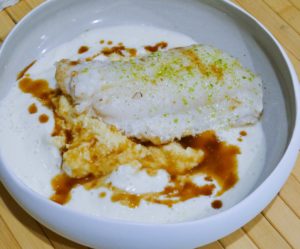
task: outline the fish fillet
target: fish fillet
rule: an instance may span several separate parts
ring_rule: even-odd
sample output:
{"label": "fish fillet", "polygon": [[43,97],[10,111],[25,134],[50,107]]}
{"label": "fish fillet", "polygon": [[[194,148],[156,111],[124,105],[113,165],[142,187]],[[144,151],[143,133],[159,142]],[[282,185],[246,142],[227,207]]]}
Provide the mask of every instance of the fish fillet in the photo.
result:
{"label": "fish fillet", "polygon": [[56,80],[61,90],[66,94],[70,95],[79,113],[88,112],[99,117],[107,123],[115,126],[128,136],[137,138],[146,141],[151,141],[157,144],[169,142],[187,135],[195,135],[209,129],[236,127],[257,123],[263,109],[263,100],[262,82],[260,78],[250,71],[246,69],[234,58],[218,49],[205,45],[193,45],[188,47],[176,48],[136,57],[117,61],[82,61],[78,63],[73,63],[67,60],[63,60],[57,63]]}

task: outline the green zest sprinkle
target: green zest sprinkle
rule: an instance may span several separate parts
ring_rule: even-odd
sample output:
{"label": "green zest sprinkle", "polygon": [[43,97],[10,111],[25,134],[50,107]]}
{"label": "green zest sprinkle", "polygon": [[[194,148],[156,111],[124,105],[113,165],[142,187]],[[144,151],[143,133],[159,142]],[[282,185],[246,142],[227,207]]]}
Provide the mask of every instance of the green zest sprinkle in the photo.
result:
{"label": "green zest sprinkle", "polygon": [[185,106],[188,105],[188,102],[186,98],[184,97],[183,96],[182,101]]}
{"label": "green zest sprinkle", "polygon": [[179,122],[178,118],[176,118],[172,121],[175,123],[178,123]]}
{"label": "green zest sprinkle", "polygon": [[188,89],[189,93],[193,93],[195,90],[195,88],[191,87]]}

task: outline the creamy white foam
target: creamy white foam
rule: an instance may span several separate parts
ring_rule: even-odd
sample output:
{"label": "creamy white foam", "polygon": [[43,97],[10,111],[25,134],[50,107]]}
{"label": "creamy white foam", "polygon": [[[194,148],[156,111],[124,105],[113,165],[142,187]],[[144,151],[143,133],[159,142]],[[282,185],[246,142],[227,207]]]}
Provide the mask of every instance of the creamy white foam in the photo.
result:
{"label": "creamy white foam", "polygon": [[[261,124],[239,129],[221,130],[217,131],[218,136],[229,143],[239,145],[242,153],[238,156],[239,166],[239,181],[234,188],[228,191],[219,198],[223,201],[223,208],[219,210],[211,209],[211,202],[215,197],[199,197],[174,205],[171,209],[164,205],[150,204],[143,201],[138,208],[132,209],[110,201],[110,194],[107,189],[101,188],[87,191],[82,187],[78,187],[72,191],[72,200],[65,206],[87,213],[103,217],[110,217],[128,220],[159,223],[174,222],[196,219],[210,215],[230,207],[239,201],[249,193],[254,186],[262,170],[265,154],[265,140]],[[51,134],[54,122],[52,113],[29,95],[20,92],[16,82],[0,106],[0,113],[2,120],[0,127],[0,142],[1,156],[4,162],[27,186],[47,198],[53,193],[50,183],[51,179],[60,172],[59,168],[61,159],[58,150],[51,142]],[[69,42],[65,43],[49,52],[37,61],[29,71],[32,78],[40,78],[47,79],[53,88],[55,84],[55,62],[66,57],[73,60],[91,55],[105,46],[99,43],[101,39],[114,41],[114,43],[123,42],[125,46],[138,48],[139,53],[145,53],[143,46],[167,40],[169,47],[187,46],[196,42],[184,35],[151,27],[141,26],[120,26],[115,27],[89,31]],[[137,172],[129,166],[124,165],[110,176],[112,183],[118,187],[133,193],[157,192],[162,190],[167,183],[168,175],[162,170],[154,177],[150,177],[144,172]],[[30,115],[26,107],[35,102],[38,107],[38,114]],[[38,122],[38,116],[43,113],[49,114],[50,119],[48,123],[42,124]],[[92,48],[87,53],[79,55],[77,51],[81,45],[86,45]],[[247,131],[248,135],[243,138],[243,142],[237,142],[241,130]],[[99,192],[107,192],[106,198],[99,198]],[[103,61],[105,57],[99,57]]]}

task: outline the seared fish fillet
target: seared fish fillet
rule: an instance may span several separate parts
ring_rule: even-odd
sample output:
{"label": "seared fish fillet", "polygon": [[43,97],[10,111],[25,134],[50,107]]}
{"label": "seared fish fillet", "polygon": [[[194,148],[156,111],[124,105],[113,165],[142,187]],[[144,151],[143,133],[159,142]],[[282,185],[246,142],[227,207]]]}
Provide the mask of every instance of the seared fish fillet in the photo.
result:
{"label": "seared fish fillet", "polygon": [[62,60],[57,64],[56,79],[59,86],[64,93],[70,95],[76,105],[77,112],[90,112],[97,115],[107,123],[115,126],[129,136],[144,140],[149,140],[157,144],[172,141],[187,135],[193,135],[198,134],[205,130],[218,128],[235,127],[256,123],[260,117],[263,107],[263,101],[262,82],[260,78],[242,66],[237,60],[225,53],[210,46],[200,45],[192,45],[192,46],[161,51],[144,56],[116,61],[97,61],[73,63],[67,60]]}

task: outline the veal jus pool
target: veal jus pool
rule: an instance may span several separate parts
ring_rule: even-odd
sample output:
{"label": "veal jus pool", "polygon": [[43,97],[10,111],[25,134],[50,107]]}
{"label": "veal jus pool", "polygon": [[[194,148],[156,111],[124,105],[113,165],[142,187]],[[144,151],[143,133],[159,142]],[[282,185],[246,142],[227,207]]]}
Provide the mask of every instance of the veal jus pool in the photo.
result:
{"label": "veal jus pool", "polygon": [[[219,151],[223,151],[222,157],[224,172],[232,170],[230,174],[236,180],[220,195],[223,186],[219,186],[217,178],[205,175],[199,175],[193,179],[195,184],[194,188],[180,189],[180,194],[175,193],[179,189],[170,189],[169,181],[173,177],[168,170],[160,169],[150,173],[145,169],[137,170],[133,165],[127,164],[121,165],[105,178],[107,185],[99,184],[86,190],[81,183],[88,182],[94,178],[90,176],[77,180],[71,179],[61,174],[62,152],[53,142],[53,132],[55,121],[52,109],[36,98],[32,91],[19,83],[25,78],[32,80],[42,79],[40,85],[47,81],[50,89],[56,89],[56,83],[55,74],[56,68],[55,64],[62,59],[68,59],[72,61],[83,60],[98,60],[119,59],[112,57],[120,52],[127,52],[129,57],[165,50],[177,47],[187,47],[197,42],[182,34],[147,26],[119,26],[88,31],[70,41],[48,52],[18,75],[20,80],[15,83],[6,97],[1,103],[0,112],[2,119],[0,126],[0,140],[1,156],[4,162],[18,177],[26,185],[43,196],[62,204],[66,207],[96,216],[114,218],[133,221],[156,223],[171,223],[197,219],[215,214],[232,206],[241,200],[251,191],[259,177],[263,167],[265,158],[265,140],[261,123],[235,128],[220,128],[216,127],[201,137],[209,140],[216,145],[218,149],[210,150],[205,146],[200,147],[214,158],[220,156]],[[171,197],[167,201],[158,197],[149,197],[149,193],[164,193],[173,191]],[[191,137],[179,142],[185,146],[192,146]],[[54,189],[58,184],[66,184],[58,191]],[[114,191],[114,187],[119,190],[118,195]],[[220,177],[221,172],[214,174]]]}

